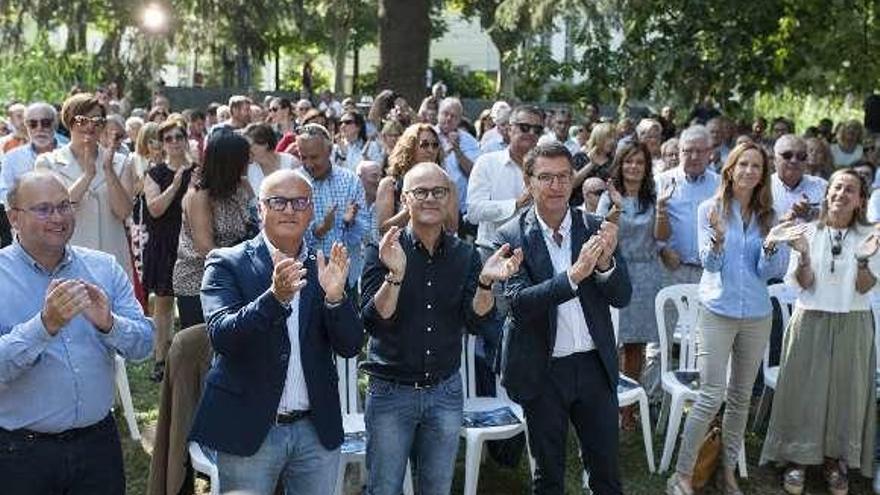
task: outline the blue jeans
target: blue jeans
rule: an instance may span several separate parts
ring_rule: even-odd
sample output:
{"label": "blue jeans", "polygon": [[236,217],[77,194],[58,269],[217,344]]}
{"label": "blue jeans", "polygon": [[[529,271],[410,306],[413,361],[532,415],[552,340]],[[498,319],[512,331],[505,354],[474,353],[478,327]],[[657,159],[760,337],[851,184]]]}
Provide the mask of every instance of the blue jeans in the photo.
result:
{"label": "blue jeans", "polygon": [[272,495],[279,478],[283,481],[286,495],[332,495],[335,491],[340,456],[339,449],[328,450],[320,442],[311,420],[307,418],[291,424],[273,425],[259,449],[254,455],[245,457],[222,452],[218,452],[217,464],[219,473],[220,488],[221,494],[250,495]]}
{"label": "blue jeans", "polygon": [[371,377],[366,400],[365,418],[367,433],[367,458],[368,481],[367,494],[372,495],[397,495],[401,493],[408,458],[412,455],[416,492],[422,495],[446,495],[450,493],[460,432],[462,424],[463,396],[461,377],[457,372],[450,377],[431,388],[419,389]]}

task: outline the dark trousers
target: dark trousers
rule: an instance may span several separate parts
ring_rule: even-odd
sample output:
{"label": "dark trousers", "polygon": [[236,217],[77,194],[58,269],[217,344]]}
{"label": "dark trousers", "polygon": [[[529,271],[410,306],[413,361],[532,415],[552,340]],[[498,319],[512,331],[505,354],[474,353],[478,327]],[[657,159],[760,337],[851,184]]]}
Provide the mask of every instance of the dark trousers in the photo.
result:
{"label": "dark trousers", "polygon": [[4,247],[12,243],[13,238],[12,233],[11,226],[8,219],[4,205],[0,205],[0,248]]}
{"label": "dark trousers", "polygon": [[125,481],[122,452],[115,421],[109,413],[105,419],[91,426],[54,435],[39,434],[22,430],[11,431],[0,429],[0,478],[2,485],[0,492],[6,495],[120,495],[125,493]]}
{"label": "dark trousers", "polygon": [[183,296],[177,295],[176,300],[179,317],[180,329],[182,330],[198,324],[204,323],[204,316],[199,296]]}
{"label": "dark trousers", "polygon": [[622,487],[620,479],[618,436],[618,404],[616,392],[610,387],[597,352],[591,351],[552,360],[549,369],[549,380],[540,396],[523,404],[528,426],[528,442],[536,462],[533,492],[537,495],[564,495],[565,461],[569,420],[574,425],[579,442],[585,469],[590,473],[590,488],[594,495],[622,495]]}

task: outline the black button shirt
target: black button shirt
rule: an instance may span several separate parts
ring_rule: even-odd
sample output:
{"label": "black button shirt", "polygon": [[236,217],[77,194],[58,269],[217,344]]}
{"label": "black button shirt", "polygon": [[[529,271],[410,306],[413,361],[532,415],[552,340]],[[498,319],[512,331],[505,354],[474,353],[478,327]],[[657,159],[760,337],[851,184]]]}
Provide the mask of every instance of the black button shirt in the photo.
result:
{"label": "black button shirt", "polygon": [[473,247],[448,234],[442,234],[432,256],[407,228],[401,233],[400,244],[407,257],[405,274],[400,288],[396,312],[388,319],[382,319],[374,304],[374,297],[381,286],[388,271],[378,257],[378,246],[372,245],[367,249],[362,280],[364,325],[370,336],[367,359],[361,367],[366,373],[388,380],[414,382],[446,378],[459,369],[463,333],[465,329],[475,333],[477,323],[492,316],[494,309],[481,317],[476,315],[472,305],[479,275],[482,268],[479,256]]}

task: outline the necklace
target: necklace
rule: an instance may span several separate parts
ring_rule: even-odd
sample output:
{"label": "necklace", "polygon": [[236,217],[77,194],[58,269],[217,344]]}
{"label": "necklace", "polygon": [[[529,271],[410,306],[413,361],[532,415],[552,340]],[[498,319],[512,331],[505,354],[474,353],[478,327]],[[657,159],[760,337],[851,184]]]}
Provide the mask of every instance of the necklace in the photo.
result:
{"label": "necklace", "polygon": [[[835,258],[842,253],[842,244],[849,232],[849,227],[844,231],[828,227],[828,235],[831,248],[832,259],[831,262],[831,273],[834,273],[835,269]],[[832,237],[832,230],[836,231]]]}

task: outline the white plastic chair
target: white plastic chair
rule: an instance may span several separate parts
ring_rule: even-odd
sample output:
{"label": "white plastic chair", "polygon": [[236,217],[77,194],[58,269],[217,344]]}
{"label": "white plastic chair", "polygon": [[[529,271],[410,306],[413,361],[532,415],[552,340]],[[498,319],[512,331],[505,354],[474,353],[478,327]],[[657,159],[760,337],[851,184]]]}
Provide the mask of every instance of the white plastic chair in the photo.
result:
{"label": "white plastic chair", "polygon": [[[641,425],[645,450],[649,472],[653,473],[656,469],[655,466],[652,437],[652,432],[650,426],[650,413],[647,394],[644,388],[636,381],[620,373],[617,391],[619,406],[621,408],[626,407],[638,403],[641,420]],[[616,308],[611,308],[611,318],[614,331],[615,341],[619,344],[619,310]]]}
{"label": "white plastic chair", "polygon": [[[698,388],[693,388],[688,384],[699,378],[699,371],[697,367],[697,339],[696,324],[699,305],[699,284],[678,284],[662,288],[655,299],[655,309],[661,352],[661,384],[664,391],[662,414],[657,426],[658,431],[663,427],[665,411],[669,410],[664,445],[659,470],[663,472],[669,469],[684,414],[685,405],[696,401],[698,397]],[[672,367],[671,347],[668,346],[668,333],[664,309],[667,302],[673,302],[679,315],[679,320],[692,323],[677,326],[681,333],[679,343],[678,363],[676,369]],[[740,450],[738,465],[741,477],[747,477],[744,443]]]}
{"label": "white plastic chair", "polygon": [[464,412],[491,411],[507,406],[519,420],[519,424],[473,428],[462,426],[460,435],[466,442],[465,478],[464,495],[475,495],[477,491],[479,472],[483,449],[483,443],[488,440],[499,440],[511,438],[526,430],[525,416],[521,407],[509,399],[500,383],[496,378],[497,397],[477,397],[476,390],[475,367],[475,335],[466,335],[463,340],[460,372],[465,388]]}
{"label": "white plastic chair", "polygon": [[[764,388],[753,422],[753,430],[757,429],[763,422],[769,413],[773,395],[777,383],[779,371],[779,365],[770,366],[770,346],[768,345],[765,351],[762,367],[762,371],[764,383]],[[771,301],[775,299],[780,309],[783,337],[787,331],[791,314],[791,305],[793,305],[797,297],[796,292],[790,287],[782,283],[768,286],[768,291]]]}
{"label": "white plastic chair", "polygon": [[219,480],[219,473],[216,465],[204,452],[199,444],[195,442],[189,442],[188,449],[191,463],[194,470],[207,476],[210,481],[210,495],[220,495]]}
{"label": "white plastic chair", "polygon": [[117,390],[119,402],[121,403],[129,431],[131,439],[139,442],[141,438],[133,404],[127,373],[125,359],[117,353],[115,356],[115,382]]}

